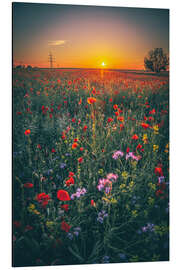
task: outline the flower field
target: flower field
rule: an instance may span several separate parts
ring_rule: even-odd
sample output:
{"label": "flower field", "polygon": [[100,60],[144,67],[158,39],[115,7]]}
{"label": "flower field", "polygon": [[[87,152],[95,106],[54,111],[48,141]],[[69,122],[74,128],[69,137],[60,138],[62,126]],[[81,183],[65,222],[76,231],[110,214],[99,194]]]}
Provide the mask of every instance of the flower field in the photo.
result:
{"label": "flower field", "polygon": [[169,101],[169,76],[153,75],[139,73],[102,70],[53,69],[29,70],[13,70],[13,230],[13,266],[70,265],[80,264],[117,263],[156,261],[169,261],[169,113],[168,109]]}

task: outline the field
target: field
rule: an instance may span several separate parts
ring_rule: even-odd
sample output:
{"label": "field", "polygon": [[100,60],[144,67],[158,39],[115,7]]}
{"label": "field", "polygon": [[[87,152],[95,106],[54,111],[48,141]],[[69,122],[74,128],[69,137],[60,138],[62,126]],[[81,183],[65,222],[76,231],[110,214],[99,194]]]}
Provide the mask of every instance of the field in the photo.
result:
{"label": "field", "polygon": [[157,261],[169,261],[169,113],[168,109],[169,101],[169,80],[168,76],[141,73],[100,70],[78,70],[44,69],[31,71],[14,69],[13,74],[13,226],[13,266],[64,265],[106,263],[115,263]]}

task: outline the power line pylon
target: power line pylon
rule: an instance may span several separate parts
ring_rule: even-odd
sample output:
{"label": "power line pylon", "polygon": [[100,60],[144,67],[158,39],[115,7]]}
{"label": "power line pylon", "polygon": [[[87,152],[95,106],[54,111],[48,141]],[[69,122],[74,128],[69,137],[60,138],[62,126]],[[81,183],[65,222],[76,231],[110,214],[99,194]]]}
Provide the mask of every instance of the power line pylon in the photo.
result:
{"label": "power line pylon", "polygon": [[48,62],[50,62],[50,68],[53,68],[53,63],[55,62],[55,58],[53,56],[51,52],[49,54]]}

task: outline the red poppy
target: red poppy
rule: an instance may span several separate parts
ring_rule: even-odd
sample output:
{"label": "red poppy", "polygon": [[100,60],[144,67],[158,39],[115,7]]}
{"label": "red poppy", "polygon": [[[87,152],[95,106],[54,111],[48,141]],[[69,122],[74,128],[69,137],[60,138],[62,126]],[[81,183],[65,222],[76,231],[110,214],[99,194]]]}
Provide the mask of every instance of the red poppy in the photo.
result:
{"label": "red poppy", "polygon": [[74,118],[72,118],[72,122],[75,123],[76,121],[76,119]]}
{"label": "red poppy", "polygon": [[83,158],[81,156],[79,159],[78,157],[78,162],[81,163],[83,162]]}
{"label": "red poppy", "polygon": [[129,153],[130,149],[129,146],[126,150],[126,153]]}
{"label": "red poppy", "polygon": [[65,210],[67,212],[69,209],[69,205],[67,204],[65,204],[60,207]]}
{"label": "red poppy", "polygon": [[92,97],[88,97],[90,98],[87,98],[87,103],[90,104],[94,104],[96,102],[96,98]]}
{"label": "red poppy", "polygon": [[78,144],[76,142],[72,144],[72,149],[73,149],[77,148]]}
{"label": "red poppy", "polygon": [[163,176],[163,172],[161,167],[156,167],[155,170],[155,174],[158,175]]}
{"label": "red poppy", "polygon": [[108,118],[107,121],[109,123],[113,121],[113,118]]}
{"label": "red poppy", "polygon": [[31,133],[30,129],[26,129],[28,130],[25,130],[24,134],[27,135],[29,135]]}
{"label": "red poppy", "polygon": [[149,124],[143,122],[142,124],[141,122],[141,126],[145,129],[149,128],[150,127]]}
{"label": "red poppy", "polygon": [[73,177],[74,175],[74,173],[73,172],[69,172],[69,177]]}
{"label": "red poppy", "polygon": [[75,178],[71,177],[67,180],[66,180],[65,184],[67,185],[65,186],[69,186],[74,184],[74,179]]}
{"label": "red poppy", "polygon": [[119,114],[119,113],[120,112],[116,111],[114,112],[117,117]]}
{"label": "red poppy", "polygon": [[58,190],[57,194],[57,198],[62,201],[69,201],[70,199],[70,197],[67,191],[63,190]]}
{"label": "red poppy", "polygon": [[85,149],[82,147],[80,147],[80,151],[83,151]]}
{"label": "red poppy", "polygon": [[163,194],[164,192],[162,190],[158,189],[156,192],[156,196],[159,196]]}
{"label": "red poppy", "polygon": [[36,200],[40,203],[41,203],[41,204],[44,208],[48,203],[49,199],[50,201],[50,196],[48,194],[44,193],[41,193],[36,196]]}
{"label": "red poppy", "polygon": [[74,142],[78,142],[78,138],[76,138],[75,137]]}
{"label": "red poppy", "polygon": [[57,152],[56,151],[54,148],[50,151],[53,153]]}
{"label": "red poppy", "polygon": [[155,111],[157,110],[153,109],[148,113],[151,114],[155,114],[157,112]]}
{"label": "red poppy", "polygon": [[138,140],[139,136],[138,138],[138,135],[134,134],[132,137],[133,140]]}
{"label": "red poppy", "polygon": [[91,206],[95,206],[95,203],[93,199],[91,201]]}
{"label": "red poppy", "polygon": [[118,120],[122,122],[124,122],[124,117],[122,116],[118,116],[117,119]]}
{"label": "red poppy", "polygon": [[65,232],[69,232],[69,231],[71,227],[64,221],[62,221],[61,224],[61,229],[65,231]]}
{"label": "red poppy", "polygon": [[34,185],[31,183],[25,183],[24,186],[26,188],[32,188]]}
{"label": "red poppy", "polygon": [[118,109],[118,105],[116,104],[114,104],[113,107],[114,110]]}
{"label": "red poppy", "polygon": [[83,128],[84,133],[87,129],[87,125],[86,124]]}
{"label": "red poppy", "polygon": [[138,144],[136,148],[137,149],[142,149],[142,145],[140,144]]}
{"label": "red poppy", "polygon": [[38,149],[42,149],[41,145],[39,143],[37,146]]}
{"label": "red poppy", "polygon": [[109,102],[112,102],[112,98],[111,99],[110,97]]}

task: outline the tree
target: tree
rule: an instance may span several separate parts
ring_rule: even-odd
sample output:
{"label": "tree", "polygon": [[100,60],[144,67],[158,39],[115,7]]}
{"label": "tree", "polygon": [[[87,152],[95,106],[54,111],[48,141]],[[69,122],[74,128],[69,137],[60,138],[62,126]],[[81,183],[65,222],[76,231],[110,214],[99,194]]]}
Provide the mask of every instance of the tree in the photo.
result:
{"label": "tree", "polygon": [[169,59],[167,55],[167,54],[164,53],[162,48],[156,48],[153,50],[149,51],[147,56],[144,59],[144,65],[147,70],[150,70],[154,72],[160,72],[162,70],[166,70],[169,64]]}

